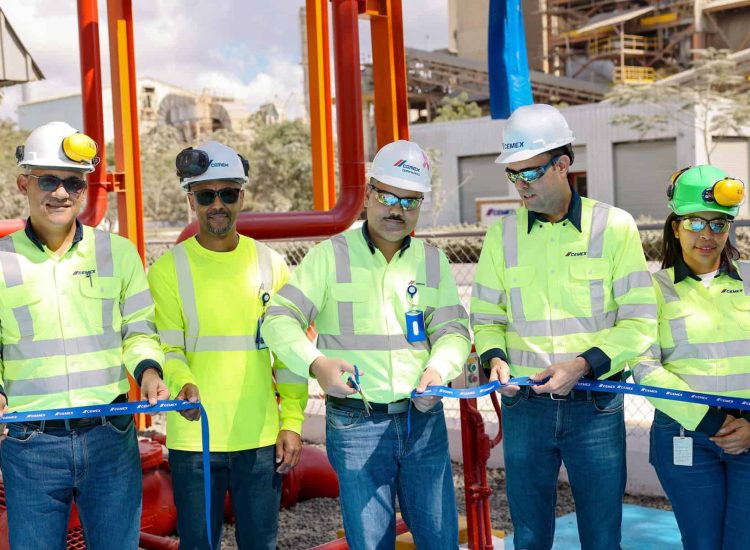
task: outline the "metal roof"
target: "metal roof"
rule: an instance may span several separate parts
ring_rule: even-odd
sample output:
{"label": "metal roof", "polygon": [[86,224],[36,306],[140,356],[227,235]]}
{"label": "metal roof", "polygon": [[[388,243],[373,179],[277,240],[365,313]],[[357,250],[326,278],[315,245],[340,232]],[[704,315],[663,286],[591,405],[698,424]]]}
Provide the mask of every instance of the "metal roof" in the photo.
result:
{"label": "metal roof", "polygon": [[600,28],[607,27],[626,22],[640,16],[655,10],[654,6],[649,7],[643,7],[621,12],[611,12],[598,15],[590,18],[588,24],[575,30],[574,34],[577,36]]}
{"label": "metal roof", "polygon": [[2,10],[0,8],[0,87],[10,86],[27,82],[44,79],[44,75],[13,29]]}

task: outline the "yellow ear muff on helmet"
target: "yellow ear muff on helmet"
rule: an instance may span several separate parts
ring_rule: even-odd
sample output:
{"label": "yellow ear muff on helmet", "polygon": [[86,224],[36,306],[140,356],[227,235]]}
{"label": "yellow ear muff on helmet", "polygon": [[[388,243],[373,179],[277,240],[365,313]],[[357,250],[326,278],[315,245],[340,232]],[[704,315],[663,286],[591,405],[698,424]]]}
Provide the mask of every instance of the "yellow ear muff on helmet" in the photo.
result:
{"label": "yellow ear muff on helmet", "polygon": [[97,156],[97,146],[95,141],[83,133],[77,132],[66,137],[63,141],[62,145],[63,151],[68,158],[75,162],[97,164],[99,160]]}
{"label": "yellow ear muff on helmet", "polygon": [[743,202],[745,195],[745,188],[743,182],[737,179],[731,178],[725,178],[715,183],[712,189],[712,195],[715,202],[721,206],[730,207],[734,207],[739,205]]}

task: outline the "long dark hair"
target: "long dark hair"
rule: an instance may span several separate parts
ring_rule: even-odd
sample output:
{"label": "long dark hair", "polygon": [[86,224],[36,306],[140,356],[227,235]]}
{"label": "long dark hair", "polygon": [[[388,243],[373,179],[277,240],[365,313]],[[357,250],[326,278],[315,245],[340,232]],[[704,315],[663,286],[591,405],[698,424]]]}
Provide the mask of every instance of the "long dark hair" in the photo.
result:
{"label": "long dark hair", "polygon": [[[663,237],[661,255],[662,261],[661,265],[662,269],[673,267],[676,263],[677,259],[684,261],[684,259],[679,241],[675,236],[671,223],[679,217],[676,213],[670,213],[665,222],[663,230]],[[734,246],[728,238],[721,253],[720,265],[731,265],[732,260],[737,260],[740,256],[739,252]]]}

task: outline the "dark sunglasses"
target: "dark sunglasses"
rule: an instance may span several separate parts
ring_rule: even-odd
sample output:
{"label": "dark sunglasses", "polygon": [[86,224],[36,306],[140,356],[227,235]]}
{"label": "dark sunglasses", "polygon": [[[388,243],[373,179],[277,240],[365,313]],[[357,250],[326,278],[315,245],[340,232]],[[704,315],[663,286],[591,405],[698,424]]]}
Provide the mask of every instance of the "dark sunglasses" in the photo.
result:
{"label": "dark sunglasses", "polygon": [[732,221],[726,218],[720,218],[709,220],[696,216],[692,216],[688,217],[677,218],[681,223],[683,228],[692,232],[700,232],[708,225],[712,233],[721,234],[729,231]]}
{"label": "dark sunglasses", "polygon": [[[200,149],[186,148],[177,155],[175,163],[176,167],[176,173],[180,179],[184,179],[198,176],[206,172],[210,166],[211,160],[206,152]],[[238,154],[242,164],[245,176],[249,175],[249,162],[243,156]]]}
{"label": "dark sunglasses", "polygon": [[228,188],[219,189],[218,191],[210,189],[206,189],[194,192],[190,192],[195,198],[199,205],[204,206],[210,206],[218,195],[223,204],[233,204],[237,202],[241,191],[241,188]]}
{"label": "dark sunglasses", "polygon": [[45,175],[39,176],[28,173],[28,177],[37,179],[39,188],[44,192],[51,193],[57,190],[62,185],[67,193],[70,195],[78,195],[86,188],[87,182],[80,178],[74,177],[70,177],[63,179],[53,175]]}
{"label": "dark sunglasses", "polygon": [[519,178],[527,183],[531,183],[541,178],[546,172],[550,168],[559,160],[560,156],[558,156],[553,158],[543,166],[528,168],[516,171],[506,167],[506,174],[509,181],[514,184]]}
{"label": "dark sunglasses", "polygon": [[380,189],[369,183],[369,186],[376,196],[376,200],[381,204],[388,207],[392,207],[400,204],[401,208],[406,211],[416,210],[421,206],[424,197],[400,197]]}

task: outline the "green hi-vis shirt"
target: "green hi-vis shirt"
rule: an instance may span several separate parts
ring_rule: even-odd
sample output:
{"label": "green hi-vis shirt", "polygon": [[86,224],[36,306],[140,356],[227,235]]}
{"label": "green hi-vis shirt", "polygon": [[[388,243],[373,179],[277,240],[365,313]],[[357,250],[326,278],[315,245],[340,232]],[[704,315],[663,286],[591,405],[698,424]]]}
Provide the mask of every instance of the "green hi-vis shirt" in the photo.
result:
{"label": "green hi-vis shirt", "polygon": [[[292,275],[289,282],[272,300],[264,326],[264,334],[269,345],[291,370],[301,376],[307,376],[311,362],[322,355],[343,359],[362,368],[365,375],[361,380],[363,392],[369,400],[378,403],[389,403],[409,397],[426,368],[433,367],[446,383],[460,374],[470,349],[467,313],[461,304],[448,260],[440,250],[413,238],[388,262],[380,251],[368,243],[363,230],[356,229],[345,232],[312,248]],[[406,338],[405,315],[410,309],[424,312],[426,336],[425,341],[409,342]],[[317,346],[308,340],[304,331],[314,321],[318,334]],[[410,301],[407,289],[413,282],[418,293]]]}
{"label": "green hi-vis shirt", "polygon": [[[257,322],[264,312],[262,293],[275,294],[287,281],[288,269],[282,257],[262,243],[240,235],[238,246],[232,252],[215,252],[202,247],[194,237],[179,244],[156,261],[149,270],[148,278],[156,306],[156,322],[166,356],[165,379],[173,396],[188,382],[197,385],[210,423],[210,449],[216,453],[252,449],[275,444],[280,428],[300,433],[308,394],[307,379],[293,374],[278,359],[273,362],[269,349],[256,349]],[[201,449],[201,423],[188,421],[176,413],[170,413],[167,425],[167,444],[170,449],[197,451]],[[277,403],[276,389],[280,396],[280,407]]]}

